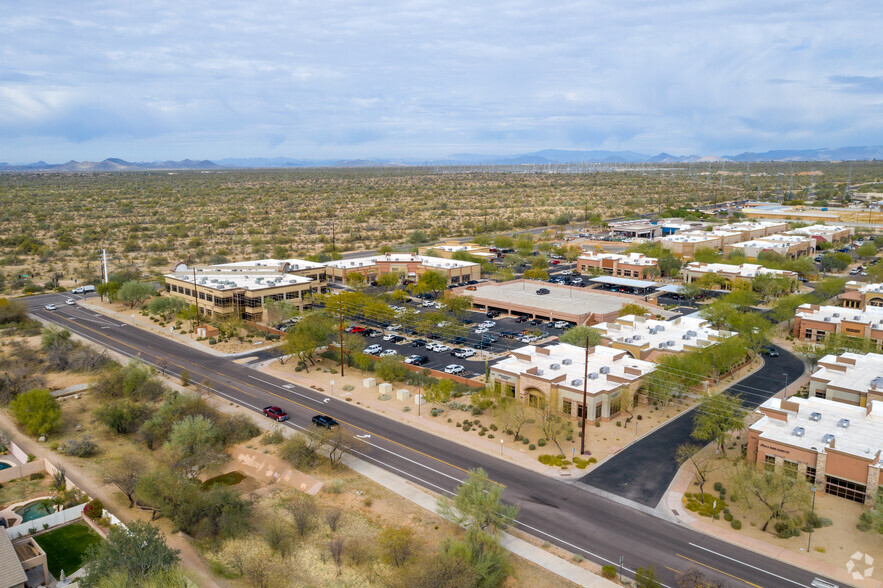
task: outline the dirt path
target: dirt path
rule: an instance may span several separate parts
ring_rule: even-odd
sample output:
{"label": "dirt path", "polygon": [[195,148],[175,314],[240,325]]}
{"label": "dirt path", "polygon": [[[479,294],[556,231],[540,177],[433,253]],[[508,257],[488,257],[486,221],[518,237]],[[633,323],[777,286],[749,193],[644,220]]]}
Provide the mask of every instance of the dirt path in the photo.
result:
{"label": "dirt path", "polygon": [[[136,520],[149,520],[149,516],[142,516],[140,511],[129,509],[127,501],[121,503],[119,491],[112,485],[105,484],[93,474],[80,467],[75,461],[51,451],[45,446],[21,434],[13,421],[6,412],[0,410],[0,428],[8,432],[12,440],[29,454],[50,459],[56,466],[64,468],[69,478],[76,483],[79,488],[94,498],[98,499],[107,507],[111,507],[113,512],[124,524]],[[201,587],[222,587],[226,585],[214,577],[194,547],[182,535],[165,533],[169,547],[180,550],[181,563],[183,567]]]}

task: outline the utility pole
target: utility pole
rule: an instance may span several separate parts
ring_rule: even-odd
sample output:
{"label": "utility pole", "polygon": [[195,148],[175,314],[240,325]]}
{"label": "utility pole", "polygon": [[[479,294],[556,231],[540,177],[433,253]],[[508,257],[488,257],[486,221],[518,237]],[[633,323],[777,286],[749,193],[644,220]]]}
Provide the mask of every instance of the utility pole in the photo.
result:
{"label": "utility pole", "polygon": [[107,284],[108,282],[107,261],[106,250],[104,249],[102,250],[103,262],[103,271],[104,283]]}
{"label": "utility pole", "polygon": [[344,333],[343,326],[342,301],[340,295],[338,295],[339,325],[339,333],[340,355],[340,373],[342,378],[344,375],[344,356],[343,333]]}
{"label": "utility pole", "polygon": [[586,344],[584,372],[583,387],[583,404],[581,428],[581,456],[585,454],[585,444],[587,411],[587,391],[588,369],[588,359],[589,355],[588,336],[585,344]]}
{"label": "utility pole", "polygon": [[332,245],[331,250],[332,254],[334,253],[336,249],[335,244],[335,223],[333,218],[331,221],[331,227]]}
{"label": "utility pole", "polygon": [[194,292],[194,297],[196,312],[195,310],[196,318],[196,324],[198,327],[200,323],[199,318],[198,296],[197,291],[197,284],[196,269],[194,266],[193,270],[194,286],[193,294]]}

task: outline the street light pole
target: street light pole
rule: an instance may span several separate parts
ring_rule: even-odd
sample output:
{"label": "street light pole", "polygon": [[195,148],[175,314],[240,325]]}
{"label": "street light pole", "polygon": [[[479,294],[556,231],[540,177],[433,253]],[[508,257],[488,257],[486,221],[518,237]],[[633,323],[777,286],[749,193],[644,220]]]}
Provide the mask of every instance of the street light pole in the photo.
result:
{"label": "street light pole", "polygon": [[783,377],[784,375],[785,381],[785,386],[783,390],[782,395],[783,400],[787,398],[788,377],[788,376],[787,372],[782,372]]}
{"label": "street light pole", "polygon": [[587,390],[588,368],[588,359],[589,355],[588,336],[585,343],[586,344],[584,378],[583,381],[583,395],[581,433],[580,448],[581,446],[581,456],[585,454],[586,418],[587,420]]}
{"label": "street light pole", "polygon": [[809,524],[810,527],[808,535],[807,553],[810,553],[810,548],[812,535],[814,528],[813,524],[814,520],[814,506],[816,493],[817,489],[815,485],[811,486],[812,496],[812,503],[811,514]]}

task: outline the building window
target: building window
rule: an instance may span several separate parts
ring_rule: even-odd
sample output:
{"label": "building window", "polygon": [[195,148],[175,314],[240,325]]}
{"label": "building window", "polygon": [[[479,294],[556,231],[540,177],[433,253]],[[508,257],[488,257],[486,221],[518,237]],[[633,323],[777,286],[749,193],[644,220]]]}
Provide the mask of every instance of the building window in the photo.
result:
{"label": "building window", "polygon": [[603,405],[600,403],[598,403],[595,408],[595,419],[600,419],[602,416],[602,411]]}
{"label": "building window", "polygon": [[806,479],[808,483],[814,484],[815,483],[817,471],[815,467],[807,466],[806,469]]}
{"label": "building window", "polygon": [[516,396],[516,389],[514,385],[509,385],[507,384],[505,388],[505,393],[508,397],[513,398],[517,397]]}
{"label": "building window", "polygon": [[827,398],[826,389],[820,389],[816,391],[815,396],[815,397],[820,398]]}
{"label": "building window", "polygon": [[501,394],[502,389],[502,385],[500,381],[495,380],[494,383],[494,390],[497,395]]}
{"label": "building window", "polygon": [[807,339],[811,339],[812,337],[812,330],[810,329],[806,329],[805,332],[804,338]]}
{"label": "building window", "polygon": [[798,463],[793,461],[785,460],[783,466],[783,471],[784,475],[796,479],[798,475]]}
{"label": "building window", "polygon": [[830,476],[826,476],[826,493],[845,498],[863,504],[865,501],[866,486],[850,481]]}
{"label": "building window", "polygon": [[775,455],[766,455],[764,459],[764,470],[770,472],[775,470]]}
{"label": "building window", "polygon": [[577,417],[579,418],[583,418],[584,411],[584,407],[582,403],[578,403],[580,404],[577,404]]}
{"label": "building window", "polygon": [[563,400],[562,407],[562,412],[568,415],[572,413],[572,401],[570,400]]}

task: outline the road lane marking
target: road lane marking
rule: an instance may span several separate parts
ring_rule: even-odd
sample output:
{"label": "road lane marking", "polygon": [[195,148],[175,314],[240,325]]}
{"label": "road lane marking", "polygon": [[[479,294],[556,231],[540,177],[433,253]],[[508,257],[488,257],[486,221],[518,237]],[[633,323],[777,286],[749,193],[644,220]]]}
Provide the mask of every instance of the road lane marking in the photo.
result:
{"label": "road lane marking", "polygon": [[757,588],[763,588],[763,587],[718,569],[698,561],[676,553],[675,555],[693,563],[704,567],[737,580],[744,583]]}
{"label": "road lane marking", "polygon": [[786,581],[803,588],[810,588],[808,586],[766,570],[714,551],[699,545],[693,543],[689,543],[690,546],[703,550],[715,555],[742,565],[747,567],[767,574],[779,579]]}
{"label": "road lane marking", "polygon": [[320,401],[311,397],[283,386],[279,386],[276,384],[267,381],[252,375],[248,375],[249,378],[256,380],[263,383],[267,385],[285,389],[288,393],[296,395],[308,400],[315,402],[319,404],[324,404]]}

